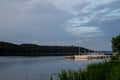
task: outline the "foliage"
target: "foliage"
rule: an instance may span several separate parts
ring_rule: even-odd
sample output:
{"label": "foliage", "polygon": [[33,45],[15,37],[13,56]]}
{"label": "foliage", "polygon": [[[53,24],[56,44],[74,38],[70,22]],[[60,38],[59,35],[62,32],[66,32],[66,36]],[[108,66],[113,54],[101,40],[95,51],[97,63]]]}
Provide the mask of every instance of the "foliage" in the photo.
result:
{"label": "foliage", "polygon": [[119,80],[120,78],[119,74],[120,76],[120,61],[119,60],[117,61],[113,60],[115,61],[112,60],[108,62],[107,61],[93,64],[89,65],[88,66],[86,69],[80,70],[82,69],[76,70],[66,70],[68,71],[62,70],[61,73],[58,74],[58,78],[60,78],[57,80]]}
{"label": "foliage", "polygon": [[[32,44],[23,44],[19,45],[11,43],[5,42],[0,42],[0,56],[56,56],[60,55],[61,56],[70,55],[74,55],[78,54],[79,50],[78,52],[79,48],[78,50],[79,47],[75,46],[47,46]],[[86,51],[90,51],[89,50],[81,47],[81,52],[85,51],[83,50],[85,49]]]}
{"label": "foliage", "polygon": [[120,34],[117,36],[112,38],[112,46],[113,52],[118,52],[120,55]]}
{"label": "foliage", "polygon": [[117,56],[113,56],[112,55],[111,60],[119,60],[119,56],[115,55]]}

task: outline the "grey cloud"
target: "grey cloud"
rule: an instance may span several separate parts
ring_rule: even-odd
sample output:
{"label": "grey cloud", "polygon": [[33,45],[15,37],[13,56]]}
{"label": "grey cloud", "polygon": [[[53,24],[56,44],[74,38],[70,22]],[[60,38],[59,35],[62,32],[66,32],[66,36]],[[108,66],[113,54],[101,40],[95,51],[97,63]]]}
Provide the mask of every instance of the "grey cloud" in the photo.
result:
{"label": "grey cloud", "polygon": [[[77,1],[71,0],[68,1],[64,0],[17,0],[0,0],[0,38],[1,40],[5,40],[17,42],[34,42],[48,44],[57,44],[57,42],[61,42],[59,44],[65,41],[73,41],[73,43],[72,44],[80,38],[72,35],[71,34],[73,30],[70,29],[75,29],[77,28],[81,33],[81,30],[80,29],[84,27],[89,27],[85,29],[87,30],[87,32],[90,28],[94,28],[93,34],[100,33],[100,34],[104,34],[104,36],[99,36],[100,38],[104,38],[107,44],[105,45],[110,45],[110,39],[117,34],[119,34],[119,29],[120,16],[115,17],[110,15],[112,12],[110,11],[118,10],[120,6],[119,4],[120,2],[119,0],[83,0],[75,0]],[[70,32],[66,32],[66,28],[67,29],[71,30]],[[106,46],[108,50],[109,48],[110,50],[110,46]],[[76,35],[80,33],[75,31]],[[84,32],[82,33],[86,32],[84,29]],[[104,37],[109,36],[106,38]],[[106,16],[109,15],[111,16]]]}
{"label": "grey cloud", "polygon": [[[23,12],[19,10],[19,7],[12,7],[11,4],[8,5],[7,6],[5,2],[3,7],[1,4],[1,12],[4,14],[0,15],[2,17],[4,17],[0,19],[1,24],[0,25],[0,37],[4,39],[14,39],[16,38],[20,40],[24,40],[24,39],[29,41],[30,40],[34,39],[39,40],[54,40],[55,38],[57,39],[63,35],[65,34],[64,29],[65,28],[61,27],[64,22],[69,19],[69,15],[61,11],[56,9],[55,6],[46,2],[47,3],[36,3],[39,5],[35,5],[31,10]],[[62,33],[64,34],[61,34]]]}

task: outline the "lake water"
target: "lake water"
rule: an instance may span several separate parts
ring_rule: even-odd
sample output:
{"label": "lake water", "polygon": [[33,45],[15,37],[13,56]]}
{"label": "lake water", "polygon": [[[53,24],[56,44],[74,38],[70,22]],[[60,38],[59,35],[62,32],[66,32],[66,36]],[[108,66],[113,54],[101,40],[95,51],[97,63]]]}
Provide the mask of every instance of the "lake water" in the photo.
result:
{"label": "lake water", "polygon": [[50,56],[52,57],[0,57],[0,80],[49,80],[49,78],[51,75],[54,76],[59,73],[62,69],[72,69],[85,68],[88,64],[98,62],[102,60],[83,60],[79,61],[81,60],[76,60],[64,59],[63,55],[62,57]]}

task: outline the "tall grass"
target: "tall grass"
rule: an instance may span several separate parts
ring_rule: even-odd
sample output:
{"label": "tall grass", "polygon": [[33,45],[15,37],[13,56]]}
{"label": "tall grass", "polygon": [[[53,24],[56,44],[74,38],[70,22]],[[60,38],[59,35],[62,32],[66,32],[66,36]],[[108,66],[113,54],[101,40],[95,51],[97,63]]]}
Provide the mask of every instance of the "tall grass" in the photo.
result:
{"label": "tall grass", "polygon": [[60,74],[58,74],[59,79],[57,80],[77,80],[75,79],[80,80],[85,80],[85,72],[84,74],[85,71],[80,69],[78,70],[66,70],[68,71],[62,70]]}
{"label": "tall grass", "polygon": [[119,62],[118,58],[114,58],[116,57],[113,58],[109,61],[99,62],[101,63],[96,63],[88,65],[86,69],[73,70],[69,70],[71,69],[64,71],[66,70],[62,70],[61,73],[58,74],[58,79],[56,80],[120,80],[120,60]]}

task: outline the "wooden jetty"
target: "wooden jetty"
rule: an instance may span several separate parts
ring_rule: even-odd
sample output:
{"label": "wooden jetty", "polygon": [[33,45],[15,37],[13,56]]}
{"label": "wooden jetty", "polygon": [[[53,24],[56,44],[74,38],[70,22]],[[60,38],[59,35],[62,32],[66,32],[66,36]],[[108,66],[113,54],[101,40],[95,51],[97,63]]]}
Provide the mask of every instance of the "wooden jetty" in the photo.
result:
{"label": "wooden jetty", "polygon": [[71,56],[65,56],[66,59],[72,59],[79,60],[83,60],[94,59],[98,59],[102,58],[100,59],[104,58],[108,58],[112,56],[110,55],[75,55]]}

